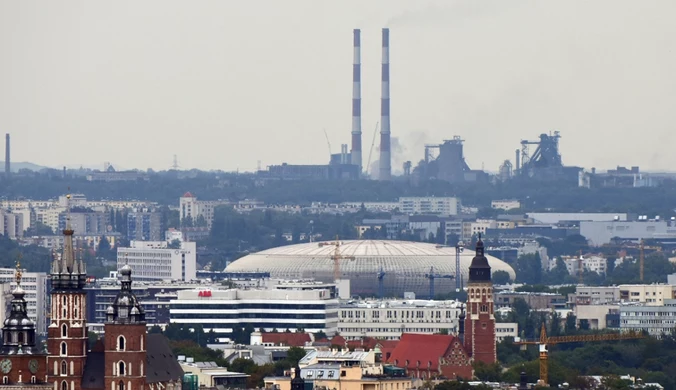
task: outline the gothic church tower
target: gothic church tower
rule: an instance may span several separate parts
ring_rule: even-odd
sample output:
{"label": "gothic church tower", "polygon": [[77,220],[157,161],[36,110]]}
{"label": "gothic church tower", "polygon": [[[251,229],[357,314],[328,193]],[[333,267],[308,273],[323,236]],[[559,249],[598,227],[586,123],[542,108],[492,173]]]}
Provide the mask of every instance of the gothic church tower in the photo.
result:
{"label": "gothic church tower", "polygon": [[476,246],[476,252],[469,269],[467,308],[467,315],[465,319],[465,348],[475,361],[481,361],[488,364],[497,362],[495,321],[491,275],[491,269],[487,259],[484,254],[484,246],[480,236]]}

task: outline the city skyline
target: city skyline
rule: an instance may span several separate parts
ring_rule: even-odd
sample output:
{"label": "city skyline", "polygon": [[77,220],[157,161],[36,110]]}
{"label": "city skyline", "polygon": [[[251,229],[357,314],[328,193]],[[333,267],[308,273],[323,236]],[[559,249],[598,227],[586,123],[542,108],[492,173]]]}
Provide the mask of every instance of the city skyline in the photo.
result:
{"label": "city skyline", "polygon": [[[670,153],[671,125],[676,117],[670,108],[676,100],[676,78],[669,72],[676,64],[676,53],[667,44],[675,29],[669,18],[676,5],[665,1],[642,4],[640,8],[628,1],[570,2],[545,3],[530,1],[509,2],[387,1],[327,3],[299,1],[256,3],[206,2],[189,5],[175,1],[119,2],[114,6],[78,1],[55,4],[0,2],[0,48],[8,59],[0,64],[0,131],[12,134],[12,162],[28,161],[45,166],[102,166],[105,161],[128,168],[169,169],[176,154],[182,168],[215,169],[248,171],[280,163],[323,164],[329,162],[324,127],[334,153],[350,142],[351,116],[352,28],[362,29],[362,79],[363,153],[366,166],[376,123],[380,118],[380,28],[391,29],[392,167],[396,174],[405,160],[418,161],[423,158],[423,145],[460,135],[465,141],[465,153],[469,167],[494,171],[506,159],[512,160],[521,139],[536,139],[540,133],[560,130],[563,164],[602,168],[637,165],[644,170],[668,170],[676,162]],[[377,138],[372,160],[377,160]]]}

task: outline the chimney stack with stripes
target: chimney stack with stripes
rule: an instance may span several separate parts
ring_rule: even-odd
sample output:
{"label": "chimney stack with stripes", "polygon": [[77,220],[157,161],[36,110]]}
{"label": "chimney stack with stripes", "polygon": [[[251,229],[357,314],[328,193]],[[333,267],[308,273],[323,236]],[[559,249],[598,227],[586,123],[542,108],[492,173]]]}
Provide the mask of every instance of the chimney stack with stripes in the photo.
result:
{"label": "chimney stack with stripes", "polygon": [[390,140],[390,87],[389,83],[390,79],[389,54],[389,28],[382,28],[382,79],[381,102],[381,138],[380,145],[379,180],[391,180],[391,163]]}
{"label": "chimney stack with stripes", "polygon": [[351,164],[358,166],[360,175],[362,171],[362,140],[361,117],[361,54],[360,33],[360,29],[354,29],[353,56],[353,85],[352,108],[352,130],[351,135],[352,139]]}

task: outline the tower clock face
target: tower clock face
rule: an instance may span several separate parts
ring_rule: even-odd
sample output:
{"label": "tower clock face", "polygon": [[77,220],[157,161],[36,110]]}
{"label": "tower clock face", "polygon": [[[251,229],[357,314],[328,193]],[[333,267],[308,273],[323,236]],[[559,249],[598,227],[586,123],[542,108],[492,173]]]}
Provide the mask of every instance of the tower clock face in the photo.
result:
{"label": "tower clock face", "polygon": [[2,373],[6,374],[10,372],[12,368],[12,362],[8,359],[2,359],[4,360],[0,361],[0,369],[2,372]]}
{"label": "tower clock face", "polygon": [[29,362],[29,368],[31,372],[31,373],[36,374],[37,370],[38,372],[39,365],[38,361],[34,359]]}

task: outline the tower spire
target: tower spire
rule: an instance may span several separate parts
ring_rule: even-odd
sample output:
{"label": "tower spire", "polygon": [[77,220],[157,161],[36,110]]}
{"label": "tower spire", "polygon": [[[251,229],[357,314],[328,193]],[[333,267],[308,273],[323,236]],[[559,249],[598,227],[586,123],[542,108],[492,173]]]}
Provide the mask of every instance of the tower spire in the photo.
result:
{"label": "tower spire", "polygon": [[75,249],[73,241],[74,230],[71,224],[71,207],[70,202],[71,198],[71,194],[67,194],[66,197],[67,202],[66,207],[66,224],[63,231],[64,239],[63,249],[61,256],[55,256],[52,265],[52,285],[55,290],[78,290],[83,288],[86,283],[86,269],[81,256],[76,259]]}

